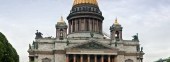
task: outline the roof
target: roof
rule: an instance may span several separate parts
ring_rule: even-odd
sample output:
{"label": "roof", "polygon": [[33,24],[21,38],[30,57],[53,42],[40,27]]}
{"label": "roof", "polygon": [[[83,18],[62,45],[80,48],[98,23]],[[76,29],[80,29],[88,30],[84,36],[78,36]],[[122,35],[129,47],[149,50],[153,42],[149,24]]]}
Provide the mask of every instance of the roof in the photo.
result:
{"label": "roof", "polygon": [[97,3],[98,5],[97,0],[74,0],[74,5],[86,3],[91,4],[97,5]]}

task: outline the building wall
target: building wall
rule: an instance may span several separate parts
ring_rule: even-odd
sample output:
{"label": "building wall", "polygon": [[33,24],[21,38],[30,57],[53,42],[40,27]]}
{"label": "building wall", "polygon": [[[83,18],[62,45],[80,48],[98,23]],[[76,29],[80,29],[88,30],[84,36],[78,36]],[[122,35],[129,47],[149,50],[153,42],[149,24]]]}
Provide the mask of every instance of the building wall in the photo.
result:
{"label": "building wall", "polygon": [[66,58],[65,54],[55,54],[55,62],[67,62],[65,61],[66,59]]}
{"label": "building wall", "polygon": [[[52,40],[48,39],[43,39],[41,40],[37,40],[38,44],[38,51],[50,51],[52,52],[54,50],[65,50],[65,48],[80,44],[86,42],[90,41],[85,39],[84,40],[82,39],[70,39],[69,41],[70,43],[67,47],[67,41],[66,39],[62,40],[55,39],[57,40],[51,39]],[[129,41],[121,41],[117,42],[117,47],[115,47],[115,43],[113,40],[112,43],[111,47],[116,48],[118,48],[120,52],[121,51],[126,53],[124,54],[129,53],[137,53],[137,51],[136,46],[139,45],[139,42]],[[57,54],[50,54],[52,55],[46,54],[35,54],[39,56],[38,57],[37,59],[35,58],[36,61],[41,62],[42,62],[43,57],[44,58],[48,58],[52,60],[52,62],[65,62],[66,57],[65,54],[61,53],[63,54],[59,53],[55,53]],[[125,62],[125,60],[130,59],[134,61],[135,62],[140,62],[137,60],[137,56],[131,55],[133,56],[126,56],[122,54],[119,55],[119,53],[115,59],[115,61],[121,62]],[[110,44],[110,40],[104,39],[95,39],[96,41],[102,43],[106,45],[109,45]]]}
{"label": "building wall", "polygon": [[137,60],[137,56],[125,56],[125,57],[124,61],[130,59],[134,61],[132,62],[140,62]]}
{"label": "building wall", "polygon": [[38,57],[38,59],[35,59],[39,62],[42,62],[42,59],[47,58],[51,59],[51,62],[54,62],[54,55],[41,54],[39,54]]}
{"label": "building wall", "polygon": [[38,46],[38,50],[43,51],[52,51],[54,48],[54,44],[50,43],[39,43]]}

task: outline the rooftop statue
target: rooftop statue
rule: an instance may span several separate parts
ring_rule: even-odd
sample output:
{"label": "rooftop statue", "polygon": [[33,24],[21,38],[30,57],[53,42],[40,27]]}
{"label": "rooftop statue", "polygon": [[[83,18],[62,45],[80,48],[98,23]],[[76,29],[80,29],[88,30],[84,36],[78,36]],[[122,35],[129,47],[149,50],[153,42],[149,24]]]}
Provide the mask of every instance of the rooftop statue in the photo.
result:
{"label": "rooftop statue", "polygon": [[42,35],[44,35],[40,32],[38,32],[38,30],[36,30],[37,32],[34,34],[36,35],[35,39],[43,38]]}

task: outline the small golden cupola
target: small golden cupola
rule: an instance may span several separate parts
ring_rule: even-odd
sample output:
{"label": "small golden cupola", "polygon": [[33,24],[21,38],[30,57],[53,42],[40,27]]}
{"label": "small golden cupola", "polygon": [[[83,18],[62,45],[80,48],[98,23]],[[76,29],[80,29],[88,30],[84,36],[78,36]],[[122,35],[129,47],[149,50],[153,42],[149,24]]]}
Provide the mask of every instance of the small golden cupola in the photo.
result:
{"label": "small golden cupola", "polygon": [[118,22],[117,18],[116,17],[114,24],[115,25],[120,25]]}
{"label": "small golden cupola", "polygon": [[63,17],[61,15],[61,19],[57,22],[61,23],[64,23]]}
{"label": "small golden cupola", "polygon": [[91,4],[98,5],[97,0],[74,0],[74,5],[81,4]]}
{"label": "small golden cupola", "polygon": [[61,19],[57,22],[57,26],[65,26],[66,24],[62,16],[61,15]]}

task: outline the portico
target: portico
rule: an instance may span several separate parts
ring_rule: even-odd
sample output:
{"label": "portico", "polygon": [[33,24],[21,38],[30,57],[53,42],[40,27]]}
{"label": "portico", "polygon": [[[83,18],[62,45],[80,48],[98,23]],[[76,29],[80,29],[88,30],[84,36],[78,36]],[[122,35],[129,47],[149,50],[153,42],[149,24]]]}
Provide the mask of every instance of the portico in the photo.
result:
{"label": "portico", "polygon": [[82,55],[78,54],[67,54],[66,57],[66,62],[116,62],[115,57],[117,56],[111,55],[88,55],[82,54],[84,55],[80,54]]}
{"label": "portico", "polygon": [[116,62],[115,56],[116,57],[117,57],[117,53],[118,49],[114,48],[110,48],[110,46],[106,46],[100,43],[101,42],[94,41],[91,41],[84,43],[71,47],[66,49],[66,62]]}

